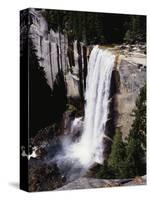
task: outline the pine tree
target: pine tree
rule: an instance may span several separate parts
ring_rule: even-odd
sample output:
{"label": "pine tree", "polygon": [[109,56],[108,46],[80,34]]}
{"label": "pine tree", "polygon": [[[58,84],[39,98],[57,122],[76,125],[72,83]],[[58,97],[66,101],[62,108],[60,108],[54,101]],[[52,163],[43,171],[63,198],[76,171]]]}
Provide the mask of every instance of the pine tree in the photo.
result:
{"label": "pine tree", "polygon": [[133,115],[135,118],[133,122],[132,127],[130,131],[130,133],[127,139],[126,154],[127,154],[125,162],[125,167],[128,172],[128,177],[133,177],[137,175],[144,175],[146,172],[146,85],[141,89],[139,97],[136,102],[136,108],[133,112]]}
{"label": "pine tree", "polygon": [[108,167],[108,164],[106,160],[104,163],[104,164],[99,166],[98,171],[96,174],[96,178],[103,179],[114,179],[115,177],[115,175],[111,167]]}
{"label": "pine tree", "polygon": [[[82,41],[88,44],[111,43],[122,43],[123,41],[131,43],[135,43],[137,41],[145,42],[146,38],[146,16],[130,15],[120,15],[110,14],[86,12],[81,12],[54,10],[46,10],[42,12],[42,13],[48,23],[49,29],[51,28],[56,31],[57,30],[73,35],[73,38],[77,39],[78,41]],[[110,23],[111,20],[111,25]]]}
{"label": "pine tree", "polygon": [[126,156],[125,151],[125,146],[122,140],[122,134],[119,129],[120,128],[116,129],[116,131],[113,141],[111,153],[108,159],[108,167],[112,169],[114,171],[116,179],[117,178],[125,178],[126,176],[126,174],[124,168],[124,164],[125,154]]}
{"label": "pine tree", "polygon": [[126,20],[124,25],[126,26],[127,30],[125,34],[124,39],[125,42],[134,43],[138,41],[139,42],[145,42],[146,38],[146,20],[145,16],[132,15],[134,16],[130,16],[129,19],[128,24]]}

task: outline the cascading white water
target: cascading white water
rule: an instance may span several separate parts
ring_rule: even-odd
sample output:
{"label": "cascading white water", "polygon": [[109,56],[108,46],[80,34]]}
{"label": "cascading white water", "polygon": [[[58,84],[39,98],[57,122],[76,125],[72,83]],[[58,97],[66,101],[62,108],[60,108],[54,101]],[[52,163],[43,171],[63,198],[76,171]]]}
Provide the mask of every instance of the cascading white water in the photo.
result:
{"label": "cascading white water", "polygon": [[100,49],[98,46],[95,46],[92,51],[90,57],[88,67],[88,71],[86,87],[86,92],[85,96],[86,104],[85,108],[84,129],[81,138],[79,142],[72,145],[67,150],[67,155],[73,159],[78,159],[81,165],[88,167],[94,163],[103,163],[103,152],[104,148],[103,143],[103,139],[105,135],[105,130],[109,109],[109,98],[111,78],[113,68],[115,60],[115,56],[110,53],[109,51]]}

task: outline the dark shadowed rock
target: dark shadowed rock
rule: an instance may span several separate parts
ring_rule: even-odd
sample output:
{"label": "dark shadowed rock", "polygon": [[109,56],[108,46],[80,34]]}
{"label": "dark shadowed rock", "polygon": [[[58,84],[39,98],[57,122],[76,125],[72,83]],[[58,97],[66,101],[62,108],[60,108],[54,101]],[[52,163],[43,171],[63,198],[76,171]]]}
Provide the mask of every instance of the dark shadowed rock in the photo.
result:
{"label": "dark shadowed rock", "polygon": [[42,164],[44,165],[38,165],[30,166],[29,171],[29,191],[31,192],[40,191],[44,191],[53,190],[60,187],[64,185],[66,180],[64,176],[62,176],[59,170],[59,169],[56,164],[50,165]]}

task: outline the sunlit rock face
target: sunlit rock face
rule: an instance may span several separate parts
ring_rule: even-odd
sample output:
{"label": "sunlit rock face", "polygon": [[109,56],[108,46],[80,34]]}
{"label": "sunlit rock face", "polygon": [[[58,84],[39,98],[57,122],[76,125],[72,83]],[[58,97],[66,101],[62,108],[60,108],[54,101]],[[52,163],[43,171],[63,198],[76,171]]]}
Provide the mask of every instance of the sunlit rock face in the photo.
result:
{"label": "sunlit rock face", "polygon": [[124,55],[120,55],[120,62],[118,65],[119,79],[119,86],[118,91],[115,96],[115,101],[114,108],[115,116],[114,114],[115,120],[115,127],[120,127],[121,130],[123,134],[123,138],[124,138],[128,135],[132,125],[134,117],[130,115],[135,107],[136,100],[139,94],[141,88],[144,86],[146,78],[146,56],[143,54],[141,54],[133,52],[130,56],[126,53],[125,57]]}
{"label": "sunlit rock face", "polygon": [[46,21],[44,17],[42,16],[41,11],[36,11],[33,9],[29,9],[30,23],[29,33],[29,37],[31,38],[36,51],[36,54],[38,58],[40,66],[42,66],[43,67],[46,74],[46,78],[48,83],[51,88],[53,88],[53,84],[56,78],[56,76],[60,70],[66,71],[67,63],[67,53],[68,41],[67,36],[58,32],[54,32],[52,29],[48,30],[48,26]]}
{"label": "sunlit rock face", "polygon": [[[47,82],[51,89],[53,89],[54,83],[56,81],[56,77],[59,72],[62,71],[64,75],[67,86],[67,97],[80,97],[81,93],[80,91],[84,90],[84,88],[86,77],[85,69],[87,64],[87,54],[84,44],[76,41],[68,41],[67,34],[56,31],[52,29],[48,30],[48,25],[45,18],[43,17],[42,12],[34,9],[29,9],[29,38],[31,38],[40,66],[44,68],[46,78]],[[81,81],[84,83],[80,85]],[[83,80],[80,79],[83,78]]]}

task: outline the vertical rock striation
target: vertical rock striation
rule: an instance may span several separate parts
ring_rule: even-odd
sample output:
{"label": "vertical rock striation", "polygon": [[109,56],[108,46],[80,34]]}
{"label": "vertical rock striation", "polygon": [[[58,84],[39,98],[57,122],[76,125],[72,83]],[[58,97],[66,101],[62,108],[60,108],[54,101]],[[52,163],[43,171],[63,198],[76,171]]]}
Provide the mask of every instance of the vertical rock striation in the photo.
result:
{"label": "vertical rock striation", "polygon": [[43,15],[41,10],[29,9],[29,37],[32,40],[40,66],[44,69],[47,82],[51,89],[53,90],[54,84],[57,76],[60,71],[63,73],[66,82],[67,88],[67,97],[79,97],[83,99],[85,84],[86,77],[87,59],[87,55],[86,46],[82,43],[74,40],[68,37],[66,33],[61,33],[59,30],[55,32],[52,28],[49,31],[47,23]]}

